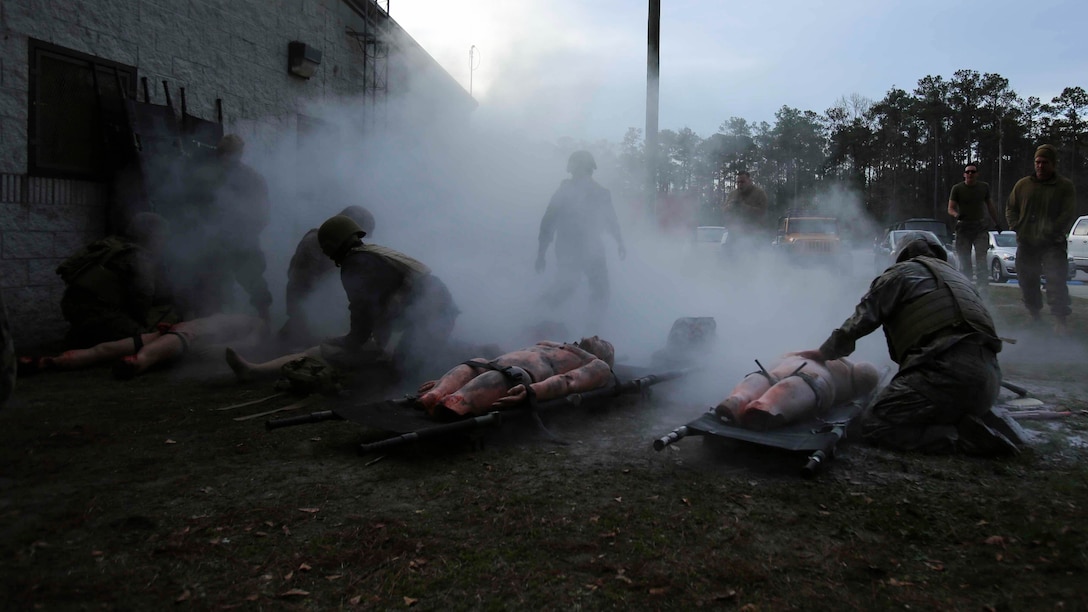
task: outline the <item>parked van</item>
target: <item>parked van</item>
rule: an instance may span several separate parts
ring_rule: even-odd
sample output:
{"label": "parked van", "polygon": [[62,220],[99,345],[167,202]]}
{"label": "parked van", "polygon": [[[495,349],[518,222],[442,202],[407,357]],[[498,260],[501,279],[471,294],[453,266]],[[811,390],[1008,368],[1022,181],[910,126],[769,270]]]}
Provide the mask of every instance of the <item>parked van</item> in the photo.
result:
{"label": "parked van", "polygon": [[1074,222],[1067,239],[1068,256],[1072,258],[1077,269],[1088,272],[1088,216],[1081,216]]}

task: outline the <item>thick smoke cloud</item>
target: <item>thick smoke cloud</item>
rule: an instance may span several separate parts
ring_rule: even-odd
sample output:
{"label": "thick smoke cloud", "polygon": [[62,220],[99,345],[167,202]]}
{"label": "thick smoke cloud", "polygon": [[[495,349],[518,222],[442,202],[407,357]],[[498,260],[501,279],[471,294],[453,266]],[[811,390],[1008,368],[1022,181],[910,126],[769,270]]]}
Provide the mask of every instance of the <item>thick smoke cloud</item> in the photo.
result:
{"label": "thick smoke cloud", "polygon": [[[599,330],[584,330],[588,293],[584,285],[565,306],[549,312],[538,301],[555,271],[554,251],[549,251],[547,273],[539,275],[533,269],[540,220],[551,196],[566,175],[566,158],[576,145],[545,142],[522,136],[536,131],[489,118],[503,113],[479,113],[468,121],[415,110],[409,102],[418,91],[402,99],[388,99],[380,121],[361,111],[359,100],[314,104],[306,109],[308,131],[302,136],[295,124],[273,133],[254,133],[250,139],[267,146],[248,148],[246,159],[267,177],[273,200],[273,220],[261,239],[268,258],[267,278],[275,298],[272,315],[282,322],[287,263],[301,235],[350,204],[364,205],[376,215],[376,230],[367,240],[402,251],[426,263],[449,286],[462,313],[453,334],[458,340],[476,345],[495,344],[507,351],[542,339],[571,340],[593,332],[613,342],[620,362],[647,366],[654,351],[663,347],[673,320],[685,316],[713,316],[718,323],[718,347],[706,360],[706,387],[688,391],[700,403],[716,403],[754,366],[753,359],[768,363],[783,352],[815,347],[849,314],[872,276],[868,264],[850,273],[818,266],[783,265],[768,256],[738,265],[694,252],[689,237],[663,234],[643,214],[643,204],[623,202],[612,189],[629,256],[620,262],[612,238],[603,235],[612,284],[608,316]],[[309,307],[320,314],[319,331],[331,335],[345,333],[348,323],[345,299],[337,278],[330,281]],[[857,199],[842,191],[829,191],[822,202],[842,218],[861,218]],[[882,337],[864,339],[857,355],[883,366],[888,363]],[[530,331],[547,320],[564,323],[568,337],[540,338]],[[616,186],[615,170],[602,164],[595,176],[605,187]]]}

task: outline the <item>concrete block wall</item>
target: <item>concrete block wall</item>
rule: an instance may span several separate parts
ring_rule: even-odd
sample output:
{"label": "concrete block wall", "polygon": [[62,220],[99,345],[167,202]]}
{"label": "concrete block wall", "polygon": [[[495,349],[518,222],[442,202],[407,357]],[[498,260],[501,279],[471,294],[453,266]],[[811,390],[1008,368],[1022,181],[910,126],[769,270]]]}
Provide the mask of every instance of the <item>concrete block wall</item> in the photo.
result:
{"label": "concrete block wall", "polygon": [[63,259],[88,242],[101,236],[104,232],[106,211],[103,185],[91,182],[60,179],[28,177],[24,174],[0,174],[0,286],[17,346],[32,346],[56,337],[65,327],[58,307],[63,288],[54,270]]}
{"label": "concrete block wall", "polygon": [[[345,34],[343,0],[3,0],[0,4],[0,175],[3,187],[0,204],[0,276],[17,344],[33,343],[64,332],[59,310],[60,280],[51,272],[59,261],[85,243],[102,236],[108,204],[103,186],[85,182],[27,177],[27,130],[29,95],[29,38],[137,68],[137,76],[148,78],[152,103],[165,103],[162,81],[168,81],[174,108],[180,111],[180,88],[185,88],[188,113],[207,119],[216,119],[216,99],[222,99],[226,130],[239,133],[248,141],[247,152],[271,144],[284,129],[294,129],[297,114],[313,102],[362,95],[362,52],[357,42]],[[315,75],[306,81],[287,73],[287,44],[297,39],[322,51],[323,59]],[[422,50],[412,46],[415,66],[438,66]],[[440,68],[438,79],[455,96],[466,96]],[[373,104],[360,104],[360,113]]]}

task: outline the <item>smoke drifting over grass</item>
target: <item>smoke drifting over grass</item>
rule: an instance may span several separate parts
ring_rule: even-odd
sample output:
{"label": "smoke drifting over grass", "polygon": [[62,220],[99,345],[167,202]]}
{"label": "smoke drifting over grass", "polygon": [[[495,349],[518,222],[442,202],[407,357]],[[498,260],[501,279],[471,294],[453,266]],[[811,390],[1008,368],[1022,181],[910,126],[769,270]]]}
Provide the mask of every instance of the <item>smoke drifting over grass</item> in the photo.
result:
{"label": "smoke drifting over grass", "polygon": [[[573,341],[595,333],[615,344],[618,362],[648,366],[652,352],[663,347],[674,319],[686,316],[712,316],[717,322],[718,346],[706,359],[706,387],[681,384],[695,403],[715,404],[754,367],[754,358],[767,363],[783,352],[814,348],[850,313],[871,277],[868,264],[850,272],[818,266],[799,266],[774,260],[769,253],[743,260],[719,262],[716,256],[694,252],[687,236],[665,235],[648,222],[641,203],[627,204],[616,197],[614,170],[599,162],[595,178],[612,191],[627,249],[626,261],[620,261],[612,237],[602,235],[609,266],[611,298],[606,319],[599,329],[585,329],[589,299],[585,283],[562,307],[549,311],[539,302],[556,269],[554,246],[548,252],[546,273],[534,272],[539,224],[549,199],[564,178],[567,157],[575,147],[535,141],[520,136],[535,131],[486,119],[503,113],[479,113],[469,121],[418,113],[402,100],[389,100],[384,129],[363,118],[357,100],[317,104],[306,110],[311,128],[301,137],[294,124],[275,135],[262,134],[258,140],[271,143],[266,151],[249,148],[246,159],[267,177],[273,200],[272,222],[261,239],[269,261],[266,276],[274,296],[273,316],[282,323],[287,264],[301,236],[347,205],[363,205],[374,213],[377,229],[364,240],[399,250],[426,263],[449,287],[461,312],[453,337],[472,345],[495,344],[508,351],[545,339]],[[308,305],[319,330],[326,335],[344,334],[348,326],[346,303],[338,278],[333,278]],[[844,191],[830,190],[821,203],[844,219],[860,219],[857,200]],[[880,336],[862,341],[858,356],[882,365],[888,362]],[[561,322],[570,333],[567,337],[536,338],[531,330],[547,320]]]}

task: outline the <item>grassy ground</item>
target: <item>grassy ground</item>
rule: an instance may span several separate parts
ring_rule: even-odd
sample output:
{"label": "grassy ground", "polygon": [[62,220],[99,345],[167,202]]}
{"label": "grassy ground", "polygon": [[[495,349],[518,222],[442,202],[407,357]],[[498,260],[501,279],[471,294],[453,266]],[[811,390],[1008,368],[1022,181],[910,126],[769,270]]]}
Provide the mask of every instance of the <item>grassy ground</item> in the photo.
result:
{"label": "grassy ground", "polygon": [[1088,609],[1086,525],[1088,496],[1082,438],[1088,429],[1087,378],[1083,339],[1088,337],[1088,304],[1077,301],[1070,340],[1027,328],[1013,291],[996,288],[993,298],[1002,333],[1021,340],[1001,355],[1006,376],[1028,387],[1048,407],[1071,411],[1065,419],[1023,422],[1034,433],[1031,449],[1013,460],[907,456],[849,444],[821,479],[798,479],[796,456],[688,439],[660,453],[650,450],[650,440],[679,424],[665,387],[648,400],[630,400],[585,418],[558,416],[548,426],[571,444],[557,446],[514,426],[442,447],[359,457],[354,448],[374,433],[340,421],[265,432],[262,419],[236,422],[231,417],[290,404],[291,396],[225,412],[212,409],[272,394],[267,385],[236,386],[219,365],[158,372],[121,384],[106,369],[20,380],[15,404],[0,416],[1,597],[6,609],[150,609],[155,606],[204,609],[572,609],[585,608],[801,610],[884,609]]}

